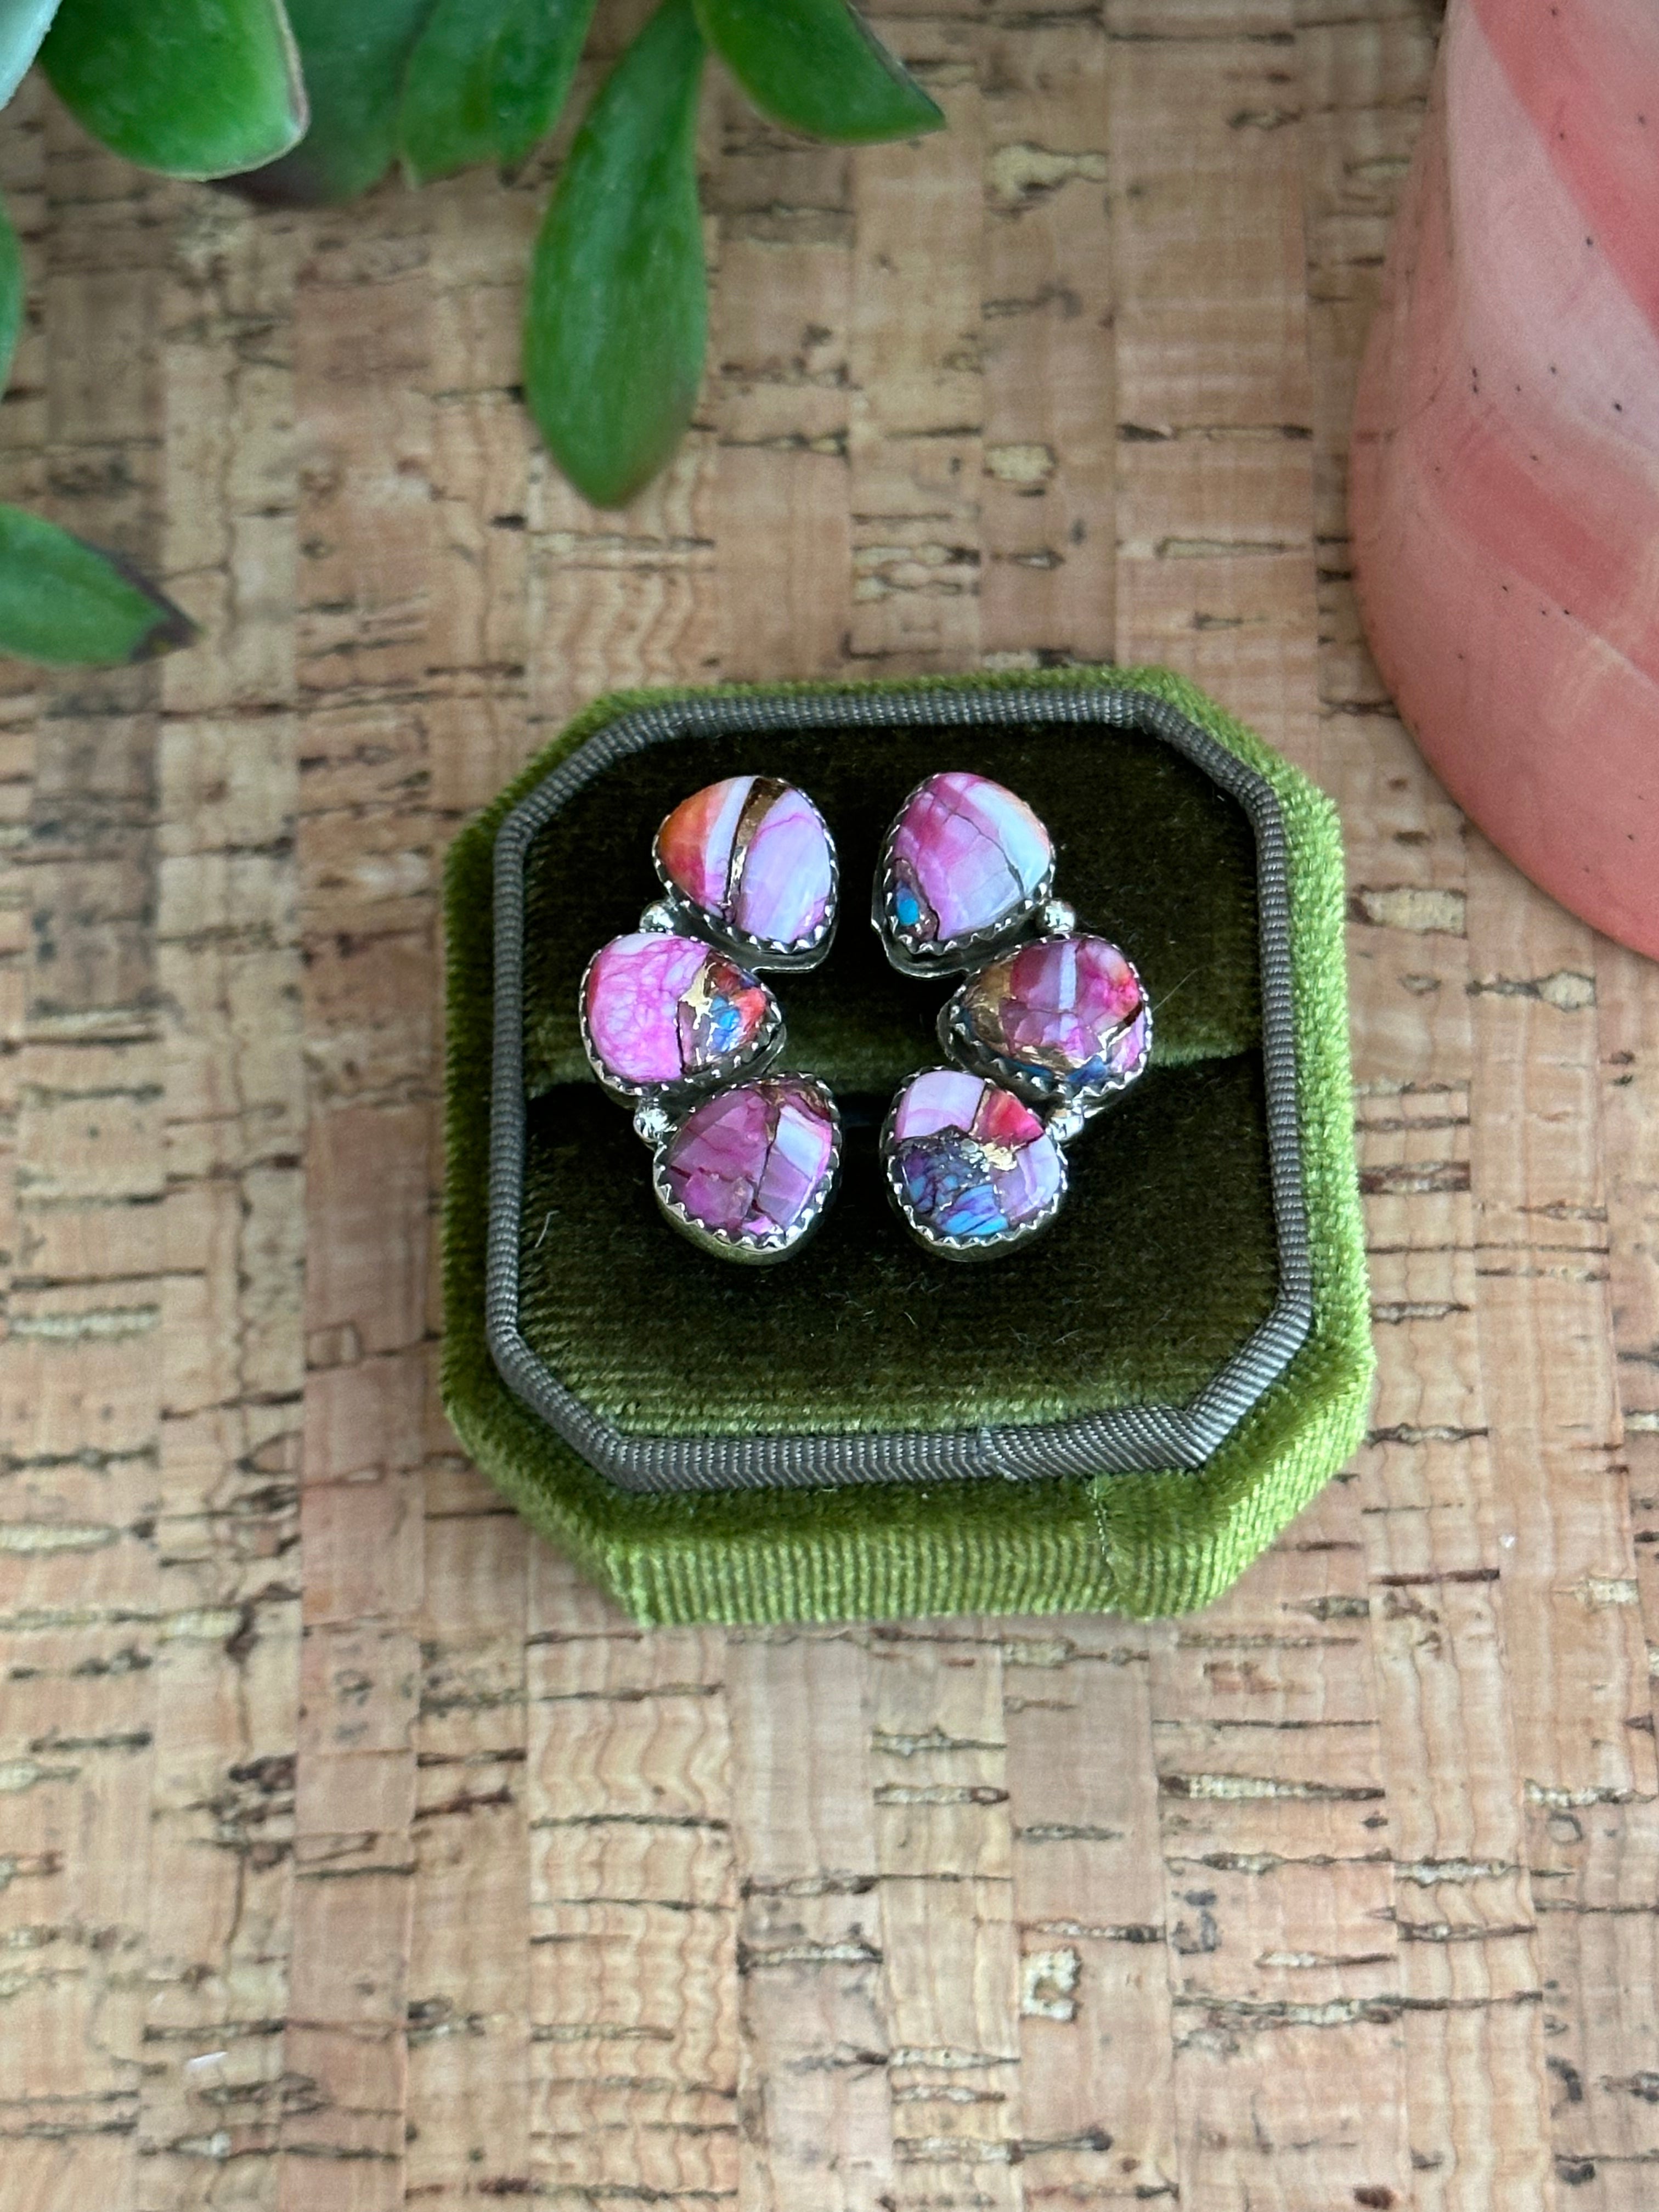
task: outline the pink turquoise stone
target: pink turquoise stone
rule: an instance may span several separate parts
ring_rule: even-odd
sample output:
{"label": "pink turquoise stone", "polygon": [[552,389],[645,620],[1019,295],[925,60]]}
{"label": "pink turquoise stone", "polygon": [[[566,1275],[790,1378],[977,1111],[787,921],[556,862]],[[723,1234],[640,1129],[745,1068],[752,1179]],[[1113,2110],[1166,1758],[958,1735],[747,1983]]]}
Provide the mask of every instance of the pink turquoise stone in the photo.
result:
{"label": "pink turquoise stone", "polygon": [[644,1088],[713,1075],[752,1045],[775,1005],[767,987],[720,951],[696,939],[658,933],[636,933],[615,939],[602,948],[589,967],[584,987],[587,1028],[594,1053],[607,1073],[623,1085]]}
{"label": "pink turquoise stone", "polygon": [[933,775],[910,797],[898,821],[891,839],[891,885],[894,909],[902,932],[920,942],[951,940],[1014,920],[1030,906],[1053,871],[1053,846],[1044,825],[1028,805],[1006,788],[983,777],[963,772]]}
{"label": "pink turquoise stone", "polygon": [[743,776],[723,780],[694,794],[670,813],[657,835],[658,863],[669,884],[703,912],[752,937],[784,947],[811,943],[829,917],[835,887],[829,830],[810,799],[799,789],[773,779]]}
{"label": "pink turquoise stone", "polygon": [[935,1069],[914,1077],[898,1097],[889,1139],[909,1211],[919,1224],[937,1235],[965,1238],[988,1237],[1030,1224],[1048,1212],[1064,1188],[1066,1169],[1059,1148],[1037,1115],[1009,1091],[975,1076],[950,1069]]}
{"label": "pink turquoise stone", "polygon": [[1148,1050],[1150,1023],[1136,971],[1118,947],[1103,937],[1082,934],[1030,944],[989,964],[963,988],[960,1004],[971,1032],[984,1046],[1028,1069],[1054,1074],[1073,1094],[1138,1072]]}
{"label": "pink turquoise stone", "polygon": [[836,1147],[835,1127],[827,1099],[818,1085],[808,1079],[786,1076],[751,1081],[706,1099],[688,1114],[665,1146],[662,1175],[679,1205],[702,1226],[729,1238],[763,1241],[798,1228],[820,1196],[834,1166]]}

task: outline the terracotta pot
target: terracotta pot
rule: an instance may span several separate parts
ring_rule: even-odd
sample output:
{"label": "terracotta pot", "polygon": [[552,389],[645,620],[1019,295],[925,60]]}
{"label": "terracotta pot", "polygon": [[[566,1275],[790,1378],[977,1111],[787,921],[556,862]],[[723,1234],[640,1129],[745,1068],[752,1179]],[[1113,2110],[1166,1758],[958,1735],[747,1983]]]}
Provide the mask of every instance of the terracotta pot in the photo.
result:
{"label": "terracotta pot", "polygon": [[1390,246],[1382,303],[1370,337],[1358,394],[1351,466],[1352,524],[1361,612],[1372,649],[1406,723],[1455,798],[1507,854],[1567,907],[1625,943],[1659,957],[1659,5],[1641,0],[1451,0],[1429,110]]}

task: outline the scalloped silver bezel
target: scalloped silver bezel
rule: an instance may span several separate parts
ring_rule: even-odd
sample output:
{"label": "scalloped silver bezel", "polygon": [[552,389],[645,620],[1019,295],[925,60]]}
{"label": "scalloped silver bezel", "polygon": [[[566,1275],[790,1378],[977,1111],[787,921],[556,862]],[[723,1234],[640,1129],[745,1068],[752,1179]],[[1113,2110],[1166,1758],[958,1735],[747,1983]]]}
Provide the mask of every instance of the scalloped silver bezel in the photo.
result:
{"label": "scalloped silver bezel", "polygon": [[799,785],[786,784],[806,799],[823,830],[830,865],[830,895],[823,920],[806,938],[786,942],[756,937],[693,900],[669,874],[661,858],[659,842],[663,823],[659,823],[652,841],[652,862],[672,910],[687,925],[685,933],[702,935],[753,969],[769,969],[785,973],[804,974],[819,966],[830,954],[839,919],[841,889],[840,862],[835,839],[815,801]]}
{"label": "scalloped silver bezel", "polygon": [[1054,1139],[1061,1176],[1054,1196],[1041,1213],[1019,1224],[982,1238],[945,1236],[925,1224],[913,1209],[900,1170],[894,1132],[899,1102],[916,1078],[927,1071],[918,1071],[902,1084],[884,1121],[880,1139],[882,1163],[890,1200],[913,1238],[933,1255],[969,1264],[999,1258],[1030,1243],[1051,1224],[1064,1204],[1069,1188],[1069,1163],[1063,1146]]}
{"label": "scalloped silver bezel", "polygon": [[759,1267],[772,1265],[791,1255],[813,1234],[834,1196],[841,1178],[843,1124],[830,1087],[814,1075],[792,1070],[779,1077],[811,1085],[827,1106],[833,1141],[830,1164],[814,1200],[792,1228],[760,1239],[733,1237],[709,1227],[691,1216],[675,1197],[665,1173],[666,1152],[684,1115],[678,1117],[675,1127],[653,1150],[652,1182],[659,1207],[670,1224],[704,1252],[736,1264]]}
{"label": "scalloped silver bezel", "polygon": [[[935,1029],[943,1051],[968,1071],[995,1083],[1034,1107],[1055,1109],[1075,1104],[1087,1119],[1103,1111],[1142,1076],[1150,1062],[1154,1030],[1152,1010],[1138,969],[1132,962],[1128,963],[1141,993],[1141,1007],[1146,1020],[1146,1049],[1133,1068],[1074,1090],[1056,1072],[1033,1069],[986,1042],[969,1026],[964,1000],[982,969],[977,969],[965,979],[940,1009]],[[1137,1013],[1112,1033],[1117,1036],[1140,1016]]]}
{"label": "scalloped silver bezel", "polygon": [[1019,937],[1051,896],[1057,868],[1050,836],[1050,862],[1040,884],[1026,902],[992,925],[948,939],[922,939],[900,924],[895,909],[896,887],[893,872],[893,848],[896,833],[911,804],[933,778],[929,776],[913,788],[897,810],[884,839],[872,893],[872,923],[882,942],[888,961],[898,972],[912,979],[927,979],[978,966]]}
{"label": "scalloped silver bezel", "polygon": [[[1146,1470],[1199,1469],[1289,1368],[1314,1327],[1313,1267],[1332,1240],[1310,1234],[1305,1204],[1298,1084],[1322,1098],[1329,1070],[1304,1071],[1297,1038],[1300,986],[1291,944],[1297,929],[1328,927],[1320,889],[1291,896],[1291,873],[1302,848],[1292,836],[1285,795],[1267,773],[1165,701],[1080,673],[1076,682],[1021,685],[971,679],[960,687],[655,694],[625,707],[561,756],[502,818],[494,837],[492,1059],[484,1331],[506,1389],[620,1493],[644,1497],[887,1484],[909,1488],[967,1480],[1031,1480]],[[1097,735],[1133,730],[1188,762],[1243,807],[1255,837],[1267,1140],[1280,1281],[1270,1314],[1188,1404],[1133,1403],[1059,1421],[1008,1421],[963,1430],[695,1435],[625,1430],[587,1403],[524,1334],[521,1294],[529,1130],[525,1074],[527,859],[540,833],[615,767],[667,744],[767,744],[779,734],[825,738],[852,729],[884,734],[1000,730],[1016,725]]]}
{"label": "scalloped silver bezel", "polygon": [[[766,1018],[747,1047],[705,1070],[672,1084],[634,1084],[623,1079],[602,1060],[591,1031],[587,1014],[588,980],[595,963],[614,939],[596,951],[584,970],[578,994],[579,1028],[584,1053],[598,1080],[609,1097],[631,1109],[647,1094],[661,1097],[671,1108],[696,1101],[709,1092],[765,1073],[784,1048],[787,1034],[783,1012],[775,993],[763,982],[769,1003]],[[703,945],[705,950],[726,953],[726,947],[710,945],[699,935],[686,932],[687,940]]]}

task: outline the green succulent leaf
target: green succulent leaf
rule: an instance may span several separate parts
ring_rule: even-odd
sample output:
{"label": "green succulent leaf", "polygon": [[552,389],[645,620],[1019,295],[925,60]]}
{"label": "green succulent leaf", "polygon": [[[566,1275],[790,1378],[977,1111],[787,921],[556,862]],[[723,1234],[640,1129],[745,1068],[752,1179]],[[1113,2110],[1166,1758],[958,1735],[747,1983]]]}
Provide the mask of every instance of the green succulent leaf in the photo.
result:
{"label": "green succulent leaf", "polygon": [[599,93],[576,138],[536,244],[526,312],[526,398],[556,459],[587,499],[603,507],[623,506],[668,460],[690,418],[700,385],[707,336],[707,288],[696,178],[696,117],[704,49],[690,0],[663,0]]}
{"label": "green succulent leaf", "polygon": [[942,127],[944,113],[869,29],[847,0],[696,0],[702,32],[763,113],[793,131],[841,143],[864,143],[915,137]]}
{"label": "green succulent leaf", "polygon": [[26,302],[26,279],[18,238],[3,204],[0,202],[0,392],[4,389],[21,326]]}
{"label": "green succulent leaf", "polygon": [[58,9],[58,0],[0,0],[0,106],[9,100],[36,54]]}
{"label": "green succulent leaf", "polygon": [[117,153],[148,168],[173,176],[211,179],[252,168],[277,157],[299,140],[306,125],[306,105],[296,53],[280,0],[64,0],[40,51],[41,64],[60,97],[90,133]]}
{"label": "green succulent leaf", "polygon": [[0,651],[56,665],[112,665],[146,660],[190,642],[195,627],[179,609],[132,570],[120,557],[101,551],[43,519],[12,506],[0,506]]}
{"label": "green succulent leaf", "polygon": [[412,53],[403,87],[401,146],[412,178],[418,183],[479,162],[515,163],[551,130],[563,105],[591,23],[595,0],[439,0]]}
{"label": "green succulent leaf", "polygon": [[300,52],[310,113],[309,129],[293,153],[244,182],[242,188],[258,199],[283,204],[333,203],[349,199],[378,182],[398,151],[398,120],[401,88],[409,57],[433,9],[434,0],[287,0],[287,12]]}

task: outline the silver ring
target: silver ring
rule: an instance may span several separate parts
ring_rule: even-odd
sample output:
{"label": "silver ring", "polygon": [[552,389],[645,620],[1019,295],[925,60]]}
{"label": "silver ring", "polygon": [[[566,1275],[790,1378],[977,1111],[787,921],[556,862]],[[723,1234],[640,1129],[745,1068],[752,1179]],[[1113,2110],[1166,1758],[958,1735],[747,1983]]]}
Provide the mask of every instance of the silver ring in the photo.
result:
{"label": "silver ring", "polygon": [[797,1250],[816,1228],[833,1195],[841,1170],[842,1121],[829,1088],[812,1075],[778,1069],[787,1034],[781,1009],[758,969],[803,973],[826,957],[836,925],[840,878],[833,841],[819,811],[803,791],[772,777],[728,777],[691,795],[663,820],[653,842],[653,859],[665,896],[646,908],[637,930],[608,941],[590,960],[579,994],[579,1022],[585,1054],[604,1090],[633,1111],[635,1132],[653,1147],[652,1184],[663,1218],[702,1251],[748,1266],[773,1264]]}
{"label": "silver ring", "polygon": [[912,977],[972,969],[939,1012],[937,1035],[955,1066],[926,1070],[902,1085],[884,1123],[880,1144],[889,1192],[902,1221],[923,1248],[943,1258],[968,1261],[999,1257],[1041,1235],[1060,1211],[1069,1182],[1065,1146],[1141,1075],[1152,1054],[1152,1012],[1137,969],[1109,939],[1079,929],[1073,910],[1053,896],[1054,850],[1047,829],[1018,796],[983,776],[950,772],[928,778],[907,797],[884,842],[872,914],[890,963]]}

